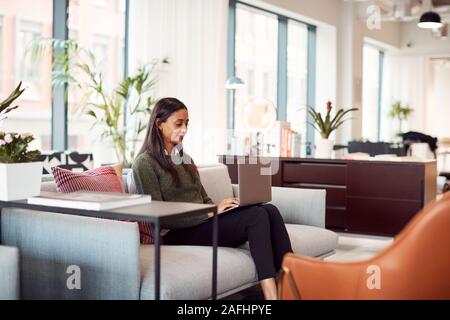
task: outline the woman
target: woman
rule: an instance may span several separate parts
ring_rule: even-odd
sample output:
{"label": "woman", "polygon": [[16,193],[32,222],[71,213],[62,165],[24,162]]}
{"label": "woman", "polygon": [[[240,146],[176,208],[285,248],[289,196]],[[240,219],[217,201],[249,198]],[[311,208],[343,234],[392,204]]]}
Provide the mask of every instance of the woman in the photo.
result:
{"label": "woman", "polygon": [[[188,111],[185,105],[177,99],[171,98],[163,98],[155,105],[150,118],[144,143],[138,155],[133,164],[133,172],[137,193],[150,194],[154,200],[163,201],[173,201],[203,203],[213,204],[201,183],[197,168],[191,158],[182,150],[182,143],[187,131],[189,122]],[[276,299],[276,284],[275,277],[281,266],[283,256],[292,250],[289,238],[282,218],[277,208],[270,204],[238,208],[219,216],[219,246],[230,247],[237,247],[248,241],[251,254],[255,263],[259,280],[266,299]],[[208,219],[212,214],[207,214],[201,217],[180,219],[176,224],[163,226],[170,230],[166,233],[162,232],[162,242],[166,245],[211,245],[212,219]],[[239,204],[239,200],[234,198],[224,200],[218,204],[218,212],[222,211],[232,206]]]}

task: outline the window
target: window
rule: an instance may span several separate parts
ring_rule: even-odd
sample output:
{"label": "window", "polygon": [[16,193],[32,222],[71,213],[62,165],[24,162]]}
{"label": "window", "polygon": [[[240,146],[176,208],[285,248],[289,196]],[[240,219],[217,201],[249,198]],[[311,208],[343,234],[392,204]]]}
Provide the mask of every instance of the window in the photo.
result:
{"label": "window", "polygon": [[3,22],[3,16],[0,15],[0,94],[2,94],[3,93],[4,81],[5,74],[3,70],[4,68],[4,53],[3,53],[5,46],[4,42],[3,29],[4,31]]}
{"label": "window", "polygon": [[116,63],[116,71],[117,75],[116,76],[117,78],[121,78],[124,76],[125,68],[125,52],[126,48],[125,41],[124,37],[118,36],[116,39],[117,46],[116,47],[116,55],[115,59]]}
{"label": "window", "polygon": [[292,129],[300,133],[302,137],[306,137],[307,95],[308,57],[308,27],[304,24],[289,20],[288,25],[287,71],[287,119],[291,124]]}
{"label": "window", "polygon": [[101,8],[107,8],[110,4],[110,0],[92,0],[92,2],[93,6]]}
{"label": "window", "polygon": [[363,103],[362,107],[363,125],[363,138],[374,142],[380,140],[380,125],[381,117],[380,119],[381,109],[381,88],[383,64],[383,59],[384,53],[378,48],[368,44],[365,44],[363,50]]}
{"label": "window", "polygon": [[[123,78],[124,74],[125,44],[125,10],[126,0],[89,1],[69,0],[69,39],[77,41],[82,47],[90,50],[94,54],[96,61],[96,70],[102,73],[106,92],[111,92]],[[69,150],[83,152],[87,151],[92,152],[98,151],[98,147],[102,142],[99,140],[100,134],[99,128],[92,128],[93,122],[92,118],[80,112],[80,106],[77,102],[84,95],[75,88],[69,88],[69,92],[68,135],[69,135],[68,146]]]}
{"label": "window", "polygon": [[229,115],[234,114],[234,119],[228,118],[229,129],[234,129],[237,135],[241,132],[245,132],[244,113],[245,106],[252,97],[263,97],[271,101],[277,107],[278,120],[290,122],[291,128],[302,135],[302,140],[312,142],[315,136],[311,133],[312,127],[307,125],[307,105],[314,106],[315,50],[316,28],[303,22],[238,1],[230,0],[230,16],[235,23],[231,25],[229,40],[229,51],[235,54],[229,55],[229,76],[235,75],[243,80],[246,84],[245,89],[234,91],[234,99],[229,100]]}
{"label": "window", "polygon": [[90,47],[96,59],[97,65],[97,70],[103,74],[105,79],[110,80],[108,84],[113,85],[114,84],[110,83],[112,79],[108,77],[109,69],[108,71],[109,60],[108,62],[110,50],[109,45],[110,40],[108,36],[102,35],[92,35],[92,42]]}
{"label": "window", "polygon": [[[92,121],[85,116],[78,116],[76,107],[81,98],[81,93],[71,89],[68,95],[68,124],[66,118],[66,111],[64,101],[64,88],[55,89],[55,104],[52,109],[52,59],[49,54],[39,61],[33,61],[27,53],[31,41],[39,37],[64,39],[64,28],[67,24],[69,31],[69,39],[75,40],[85,47],[94,51],[98,57],[104,57],[99,66],[104,73],[106,83],[109,89],[122,79],[124,74],[125,44],[125,17],[127,9],[127,0],[69,0],[69,8],[65,7],[64,1],[55,0],[18,0],[12,1],[0,0],[0,99],[8,94],[22,81],[27,89],[18,101],[20,108],[8,115],[8,120],[0,123],[1,130],[20,132],[31,132],[36,138],[33,147],[45,152],[51,149],[63,149],[69,139],[68,149],[79,151],[92,151],[90,145],[93,141],[92,137],[98,136],[95,131],[90,130]],[[67,126],[69,134],[65,133]]]}
{"label": "window", "polygon": [[42,37],[42,24],[38,22],[23,20],[19,21],[19,28],[16,41],[17,45],[16,54],[16,82],[24,81],[24,86],[28,87],[28,97],[33,100],[37,100],[40,98],[42,91],[41,82],[43,65],[39,63],[35,63],[27,52],[33,41]]}
{"label": "window", "polygon": [[126,14],[127,6],[127,2],[125,1],[117,1],[118,3],[118,11],[121,13]]}
{"label": "window", "polygon": [[30,46],[32,40],[38,37],[52,37],[53,17],[53,0],[37,0],[32,2],[33,9],[29,11],[30,1],[26,0],[18,0],[14,1],[2,1],[0,24],[0,99],[7,95],[22,81],[26,90],[17,102],[20,108],[8,114],[8,119],[0,124],[5,131],[22,132],[30,132],[36,137],[32,147],[45,151],[51,149],[51,112],[52,108],[51,75],[51,56],[39,61],[32,61],[29,54],[25,54]]}
{"label": "window", "polygon": [[236,91],[235,102],[235,129],[239,130],[244,129],[244,109],[250,98],[257,97],[263,97],[268,99],[276,105],[277,97],[277,45],[278,41],[277,37],[278,21],[277,16],[243,5],[238,4],[236,8],[236,32],[235,37],[236,45],[235,68],[236,75],[241,78],[246,82],[246,90],[240,90]]}

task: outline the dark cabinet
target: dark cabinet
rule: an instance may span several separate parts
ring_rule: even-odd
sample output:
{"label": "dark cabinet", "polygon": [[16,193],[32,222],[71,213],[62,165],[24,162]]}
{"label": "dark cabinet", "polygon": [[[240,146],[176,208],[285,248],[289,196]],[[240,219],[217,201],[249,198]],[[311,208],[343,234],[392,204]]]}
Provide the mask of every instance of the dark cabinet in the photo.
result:
{"label": "dark cabinet", "polygon": [[[273,186],[301,188],[325,189],[327,193],[326,200],[326,227],[338,231],[384,235],[392,236],[397,234],[423,206],[433,200],[436,195],[436,177],[437,173],[435,161],[416,162],[406,161],[335,160],[327,159],[290,158],[270,158],[276,169],[272,181]],[[225,156],[219,156],[220,162],[227,164],[232,182],[237,184],[237,160],[246,161],[247,157],[236,157],[233,163],[223,161]]]}

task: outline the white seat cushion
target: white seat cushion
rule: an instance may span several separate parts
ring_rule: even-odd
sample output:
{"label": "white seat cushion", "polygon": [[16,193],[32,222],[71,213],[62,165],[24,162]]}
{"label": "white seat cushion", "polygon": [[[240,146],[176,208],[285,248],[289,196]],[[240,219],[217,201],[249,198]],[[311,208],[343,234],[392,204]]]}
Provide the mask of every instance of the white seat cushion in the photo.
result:
{"label": "white seat cushion", "polygon": [[15,300],[19,299],[19,251],[17,247],[0,246],[0,300]]}
{"label": "white seat cushion", "polygon": [[[204,246],[161,246],[161,299],[207,299],[211,298],[212,264],[212,248]],[[257,281],[256,269],[247,244],[237,248],[228,248],[220,247],[218,253],[218,296],[253,283]],[[292,246],[295,253],[313,257],[318,257],[331,252],[336,248],[338,237],[336,233],[322,228],[300,225],[286,225],[291,241]],[[140,252],[141,274],[141,299],[154,299],[154,245],[142,245]]]}
{"label": "white seat cushion", "polygon": [[57,190],[56,183],[53,181],[48,181],[46,182],[42,182],[41,185],[41,191],[52,192],[57,192]]}
{"label": "white seat cushion", "polygon": [[[211,298],[212,282],[212,247],[202,246],[161,246],[161,289],[160,294],[162,300],[202,300]],[[247,250],[235,248],[228,248],[220,247],[218,250],[218,295],[228,292],[247,284],[251,284],[257,281],[256,269],[252,258]],[[140,299],[145,300],[150,300],[154,299],[154,245],[142,245],[140,251],[141,273],[141,294]]]}

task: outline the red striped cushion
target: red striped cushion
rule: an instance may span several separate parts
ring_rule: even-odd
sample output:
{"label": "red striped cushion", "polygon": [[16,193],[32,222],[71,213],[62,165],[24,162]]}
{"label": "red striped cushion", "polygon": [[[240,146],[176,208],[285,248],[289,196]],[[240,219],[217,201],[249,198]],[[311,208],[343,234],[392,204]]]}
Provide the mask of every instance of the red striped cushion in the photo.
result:
{"label": "red striped cushion", "polygon": [[108,192],[123,192],[123,187],[121,182],[112,166],[106,166],[82,172],[75,172],[57,167],[53,167],[51,168],[58,191],[65,193],[74,192],[83,190],[87,191]]}
{"label": "red striped cushion", "polygon": [[[123,180],[119,178],[115,168],[111,166],[106,166],[82,172],[75,172],[57,167],[53,167],[51,168],[58,191],[64,193],[75,192],[85,190],[85,191],[108,192],[124,192],[123,184]],[[140,235],[141,244],[150,244],[154,242],[154,229],[152,224],[138,221]]]}

